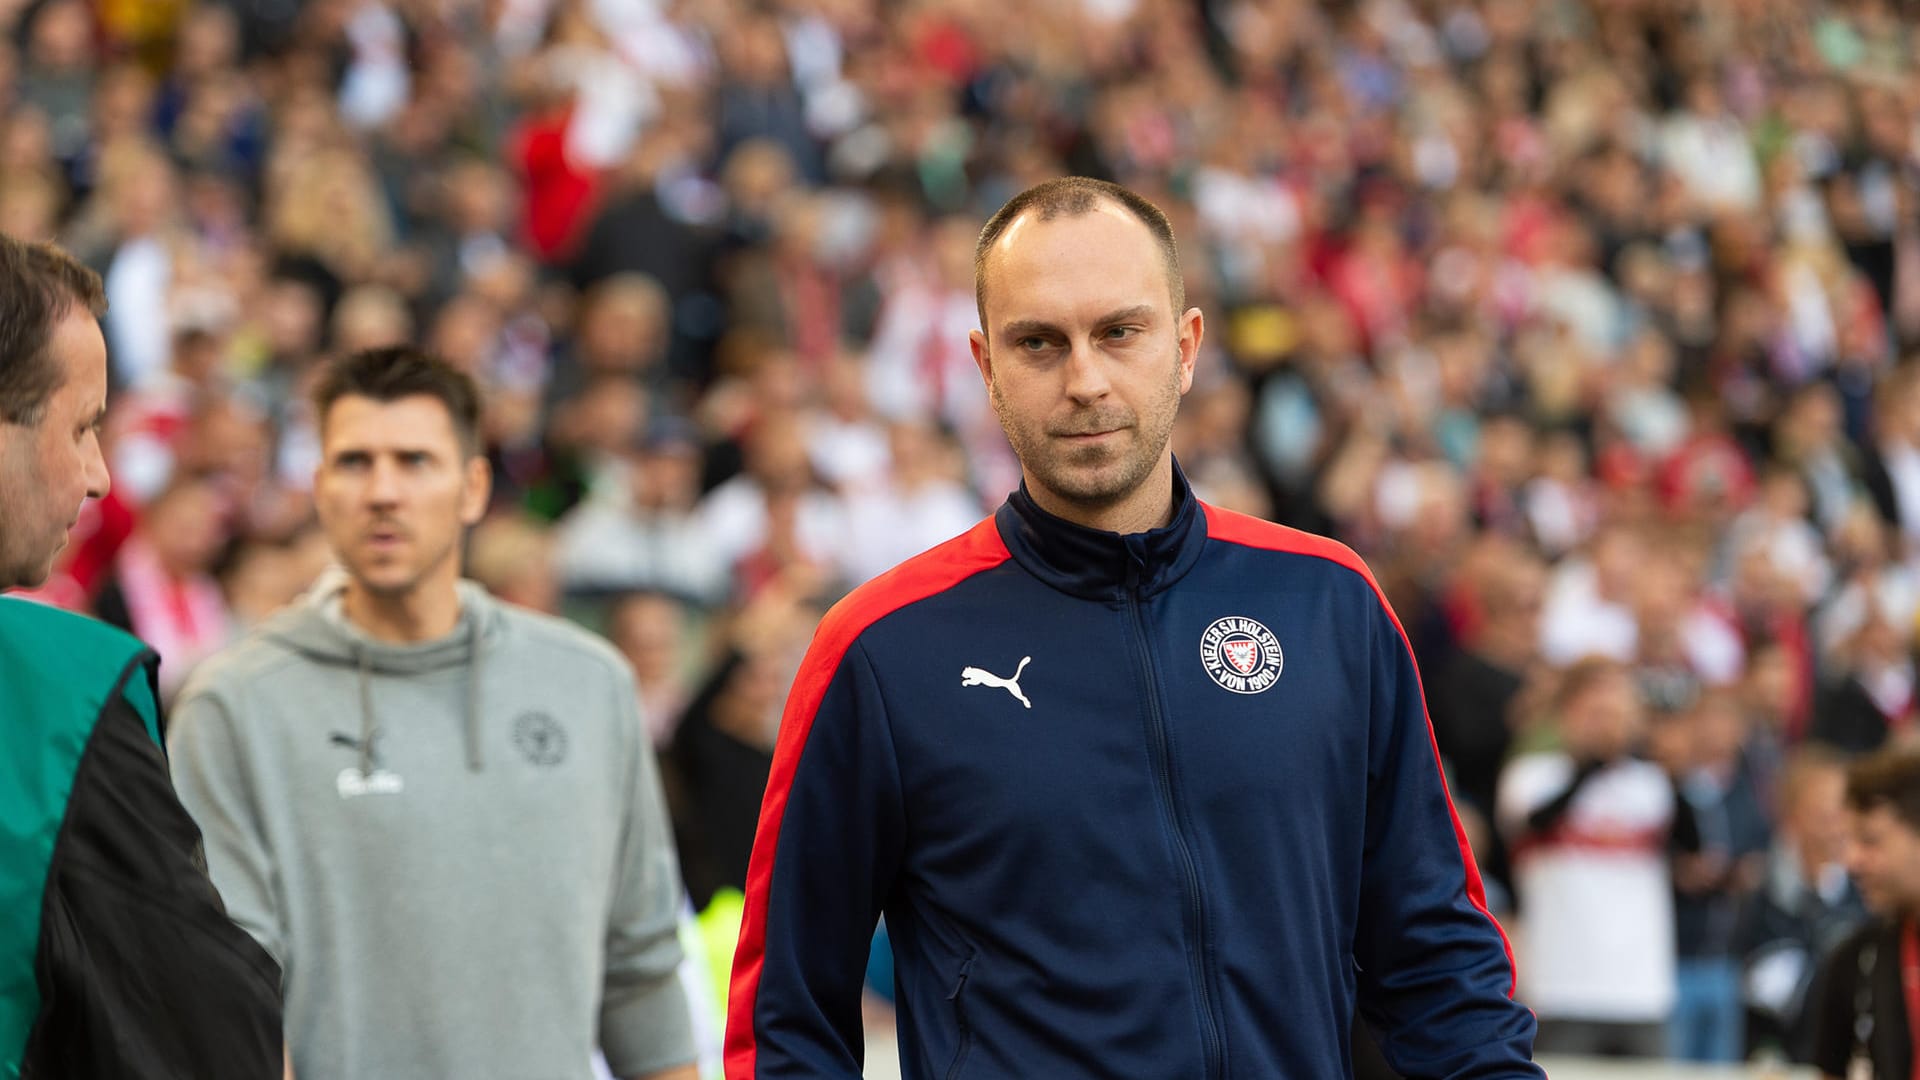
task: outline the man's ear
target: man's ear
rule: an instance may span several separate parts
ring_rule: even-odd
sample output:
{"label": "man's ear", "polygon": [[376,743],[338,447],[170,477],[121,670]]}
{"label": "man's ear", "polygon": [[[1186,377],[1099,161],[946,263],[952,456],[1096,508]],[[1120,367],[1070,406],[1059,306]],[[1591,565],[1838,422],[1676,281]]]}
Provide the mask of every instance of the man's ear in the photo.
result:
{"label": "man's ear", "polygon": [[478,524],[485,516],[491,497],[491,465],[484,456],[477,454],[469,457],[465,465],[465,474],[460,512],[460,518],[463,525],[470,527]]}
{"label": "man's ear", "polygon": [[971,354],[990,394],[992,387],[992,362],[988,342],[983,332],[979,330],[969,331],[969,343]]}
{"label": "man's ear", "polygon": [[1178,331],[1179,364],[1181,371],[1180,390],[1183,395],[1189,391],[1193,382],[1195,367],[1204,335],[1204,318],[1199,307],[1191,307],[1179,318]]}

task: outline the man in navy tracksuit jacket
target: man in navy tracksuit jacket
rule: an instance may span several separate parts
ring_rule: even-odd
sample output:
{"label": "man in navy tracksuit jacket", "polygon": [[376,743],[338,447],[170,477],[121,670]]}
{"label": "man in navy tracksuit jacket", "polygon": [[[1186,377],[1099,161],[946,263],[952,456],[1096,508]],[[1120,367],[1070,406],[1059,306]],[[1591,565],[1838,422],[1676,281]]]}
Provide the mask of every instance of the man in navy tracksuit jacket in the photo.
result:
{"label": "man in navy tracksuit jacket", "polygon": [[1513,966],[1448,800],[1407,640],[1363,563],[1342,545],[1199,503],[1172,460],[1167,437],[1201,342],[1201,313],[1184,307],[1169,228],[1158,211],[1123,188],[1077,179],[1045,184],[1011,201],[982,232],[982,327],[973,345],[991,396],[1023,466],[1024,484],[990,520],[853,592],[824,619],[789,697],[756,842],[731,996],[728,1077],[858,1077],[863,1041],[859,996],[869,937],[884,911],[895,952],[902,1062],[905,1077],[1325,1078],[1350,1076],[1349,1027],[1356,1006],[1377,1033],[1390,1064],[1409,1077],[1531,1078],[1532,1014],[1512,1000]]}

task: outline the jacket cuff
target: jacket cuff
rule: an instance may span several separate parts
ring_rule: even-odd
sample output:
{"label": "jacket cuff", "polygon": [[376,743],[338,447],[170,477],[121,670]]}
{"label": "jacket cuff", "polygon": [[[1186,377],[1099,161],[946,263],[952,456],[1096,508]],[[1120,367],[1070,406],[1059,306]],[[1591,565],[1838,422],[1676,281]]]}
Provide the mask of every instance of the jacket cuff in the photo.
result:
{"label": "jacket cuff", "polygon": [[667,977],[647,987],[626,988],[602,1002],[600,1021],[600,1044],[612,1074],[622,1080],[693,1062],[696,1058],[686,993],[677,975],[670,972]]}

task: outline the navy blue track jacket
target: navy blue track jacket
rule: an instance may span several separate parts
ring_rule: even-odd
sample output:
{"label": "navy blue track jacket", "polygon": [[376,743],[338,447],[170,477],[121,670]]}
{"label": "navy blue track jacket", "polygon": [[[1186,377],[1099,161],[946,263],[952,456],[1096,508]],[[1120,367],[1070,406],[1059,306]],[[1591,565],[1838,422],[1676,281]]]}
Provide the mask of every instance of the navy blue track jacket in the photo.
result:
{"label": "navy blue track jacket", "polygon": [[902,1065],[907,1080],[1006,1077],[1323,1079],[1350,1076],[1349,1025],[1356,1006],[1378,1033],[1388,1061],[1409,1078],[1543,1077],[1530,1061],[1535,1019],[1511,998],[1514,968],[1448,798],[1407,639],[1362,561],[1340,544],[1198,503],[1176,468],[1176,516],[1167,528],[1127,537],[1082,528],[1045,513],[1021,490],[979,527],[857,589],[823,619],[789,698],[756,839],[731,993],[725,1069],[729,1079],[859,1076],[864,1044],[859,999],[870,935],[883,912],[895,952]]}

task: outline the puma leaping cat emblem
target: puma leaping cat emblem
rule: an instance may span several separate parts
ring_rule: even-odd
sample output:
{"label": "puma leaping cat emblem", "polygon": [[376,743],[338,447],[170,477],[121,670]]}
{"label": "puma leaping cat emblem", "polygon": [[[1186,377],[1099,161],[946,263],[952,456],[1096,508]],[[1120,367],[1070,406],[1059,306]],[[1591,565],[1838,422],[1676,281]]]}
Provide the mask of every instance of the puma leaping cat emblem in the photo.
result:
{"label": "puma leaping cat emblem", "polygon": [[1021,660],[1014,674],[1009,678],[1003,678],[981,668],[969,666],[963,669],[961,686],[972,686],[983,685],[1004,688],[1027,708],[1031,709],[1031,703],[1024,694],[1018,684],[1025,667],[1032,659],[1028,655]]}

